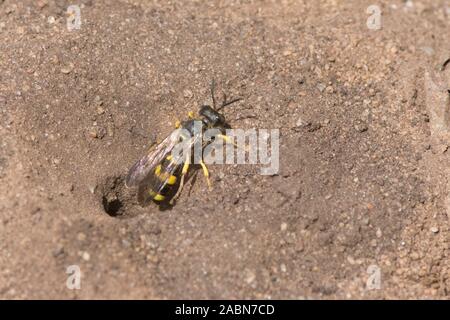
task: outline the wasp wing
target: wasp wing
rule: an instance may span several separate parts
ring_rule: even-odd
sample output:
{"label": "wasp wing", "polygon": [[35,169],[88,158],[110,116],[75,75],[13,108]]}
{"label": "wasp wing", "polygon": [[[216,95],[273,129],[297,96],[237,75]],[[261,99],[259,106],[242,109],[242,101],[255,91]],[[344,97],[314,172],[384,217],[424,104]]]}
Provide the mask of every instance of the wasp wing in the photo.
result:
{"label": "wasp wing", "polygon": [[154,170],[144,177],[139,184],[137,197],[138,199],[138,203],[145,207],[157,194],[164,197],[161,201],[168,200],[176,193],[179,183],[178,178],[181,168],[186,161],[191,158],[191,151],[194,145],[199,139],[200,135],[195,135],[197,136],[187,139],[185,139],[178,145],[179,149],[175,150],[173,148],[167,151],[167,153],[163,155],[162,160]]}
{"label": "wasp wing", "polygon": [[145,179],[148,175],[164,158],[174,147],[179,140],[180,134],[180,130],[175,130],[160,143],[153,148],[144,156],[133,165],[129,171],[125,180],[125,185],[128,187],[133,187],[139,185],[140,182]]}
{"label": "wasp wing", "polygon": [[168,160],[167,157],[170,153],[170,152],[164,156],[164,159],[160,165],[155,170],[151,172],[139,183],[137,195],[138,203],[144,206],[147,204],[158,194],[170,197],[170,195],[166,193],[169,191],[172,191],[165,187],[169,184],[174,184],[179,182],[177,181],[171,181],[172,177],[177,177],[174,179],[178,179],[178,174],[181,168],[182,164],[176,161]]}

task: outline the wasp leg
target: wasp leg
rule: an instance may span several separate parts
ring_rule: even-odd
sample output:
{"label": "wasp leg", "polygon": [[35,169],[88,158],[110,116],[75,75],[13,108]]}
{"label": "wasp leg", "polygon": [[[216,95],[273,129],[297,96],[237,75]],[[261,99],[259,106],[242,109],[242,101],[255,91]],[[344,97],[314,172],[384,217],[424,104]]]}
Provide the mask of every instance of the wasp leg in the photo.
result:
{"label": "wasp leg", "polygon": [[[176,120],[174,125],[176,129],[182,128],[181,127],[181,122],[180,120]],[[189,111],[188,114],[189,119],[194,119],[195,117],[195,115],[193,111]]]}
{"label": "wasp leg", "polygon": [[185,161],[182,169],[180,183],[177,191],[170,201],[170,204],[174,204],[173,203],[179,196],[183,188],[184,184],[184,179],[189,169],[190,163],[189,159],[185,159],[187,160]]}
{"label": "wasp leg", "polygon": [[223,140],[227,143],[231,144],[240,149],[242,149],[246,151],[247,152],[249,152],[249,149],[247,145],[243,146],[241,146],[234,142],[234,139],[233,139],[229,136],[221,134],[219,134],[218,137]]}
{"label": "wasp leg", "polygon": [[209,172],[204,162],[202,161],[204,160],[200,160],[199,164],[201,165],[203,172],[204,175],[207,181],[208,187],[211,192],[212,189],[211,183],[209,177]]}

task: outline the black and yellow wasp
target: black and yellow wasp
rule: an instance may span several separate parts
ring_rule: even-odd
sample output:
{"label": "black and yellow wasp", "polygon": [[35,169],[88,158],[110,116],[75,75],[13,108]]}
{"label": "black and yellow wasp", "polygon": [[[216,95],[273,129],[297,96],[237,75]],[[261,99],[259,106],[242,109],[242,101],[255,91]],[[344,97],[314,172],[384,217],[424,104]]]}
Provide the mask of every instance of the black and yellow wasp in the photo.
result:
{"label": "black and yellow wasp", "polygon": [[[151,148],[148,153],[135,163],[129,171],[125,181],[126,187],[138,187],[138,202],[143,206],[152,201],[161,204],[170,202],[171,203],[178,197],[183,187],[185,177],[189,169],[193,159],[191,153],[183,159],[178,158],[181,155],[174,155],[172,152],[176,146],[184,143],[186,148],[192,148],[200,136],[208,129],[218,129],[220,133],[218,136],[227,142],[231,142],[228,136],[225,135],[225,130],[230,127],[226,122],[225,117],[219,111],[226,106],[241,100],[241,98],[234,99],[228,102],[225,94],[223,102],[219,107],[216,107],[216,100],[214,94],[215,82],[211,82],[211,93],[213,106],[205,105],[201,106],[197,116],[193,112],[189,112],[189,119],[183,122],[177,121],[175,125],[176,129],[170,134],[160,143]],[[199,162],[210,189],[211,189],[208,169],[201,158]],[[194,123],[201,120],[202,126],[202,132],[194,131]],[[202,148],[204,148],[208,142],[202,143]]]}

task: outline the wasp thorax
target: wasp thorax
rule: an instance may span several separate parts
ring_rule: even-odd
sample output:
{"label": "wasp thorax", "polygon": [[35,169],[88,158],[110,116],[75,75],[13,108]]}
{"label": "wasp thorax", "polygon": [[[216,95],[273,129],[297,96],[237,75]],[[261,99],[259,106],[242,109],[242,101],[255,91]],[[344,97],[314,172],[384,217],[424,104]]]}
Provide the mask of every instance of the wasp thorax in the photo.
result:
{"label": "wasp thorax", "polygon": [[205,105],[200,108],[199,114],[204,117],[204,121],[206,125],[215,127],[216,126],[225,124],[225,120],[224,116],[211,107],[207,105]]}

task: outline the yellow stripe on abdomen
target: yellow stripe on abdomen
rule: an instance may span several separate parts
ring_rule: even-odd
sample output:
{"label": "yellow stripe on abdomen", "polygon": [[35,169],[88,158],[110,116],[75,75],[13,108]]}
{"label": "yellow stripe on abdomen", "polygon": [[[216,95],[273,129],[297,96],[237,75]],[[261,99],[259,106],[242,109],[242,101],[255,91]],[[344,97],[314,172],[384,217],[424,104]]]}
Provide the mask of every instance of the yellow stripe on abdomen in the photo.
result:
{"label": "yellow stripe on abdomen", "polygon": [[158,194],[156,195],[152,198],[156,201],[163,201],[165,198],[166,197],[160,194]]}
{"label": "yellow stripe on abdomen", "polygon": [[165,196],[155,192],[154,191],[150,189],[149,192],[150,196],[154,199],[152,200],[159,201],[163,201],[165,198]]}
{"label": "yellow stripe on abdomen", "polygon": [[172,185],[174,185],[176,183],[177,179],[177,177],[173,175],[171,175],[167,180],[167,184]]}

